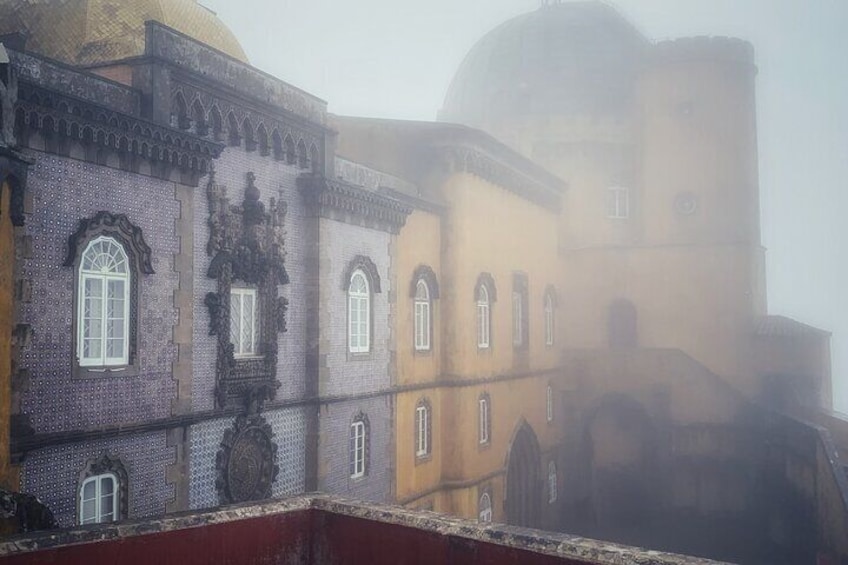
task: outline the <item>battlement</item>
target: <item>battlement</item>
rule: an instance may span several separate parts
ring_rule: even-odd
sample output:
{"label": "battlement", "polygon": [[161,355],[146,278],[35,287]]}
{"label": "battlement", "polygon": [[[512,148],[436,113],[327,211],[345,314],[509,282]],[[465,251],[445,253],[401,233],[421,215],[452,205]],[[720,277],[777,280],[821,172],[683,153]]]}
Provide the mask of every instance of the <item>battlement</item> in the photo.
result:
{"label": "battlement", "polygon": [[669,63],[699,61],[712,61],[755,66],[755,54],[753,45],[749,42],[739,38],[715,36],[696,36],[658,42],[653,45],[650,51],[650,60],[655,63]]}

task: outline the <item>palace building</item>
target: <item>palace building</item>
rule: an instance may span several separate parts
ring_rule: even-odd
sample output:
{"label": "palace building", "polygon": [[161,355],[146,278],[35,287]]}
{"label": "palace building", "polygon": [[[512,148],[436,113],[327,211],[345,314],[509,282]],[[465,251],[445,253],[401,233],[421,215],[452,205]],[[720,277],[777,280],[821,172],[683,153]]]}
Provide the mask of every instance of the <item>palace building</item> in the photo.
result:
{"label": "palace building", "polygon": [[552,3],[505,23],[482,38],[460,65],[435,123],[329,115],[325,101],[252,67],[237,40],[216,15],[192,0],[0,0],[0,388],[0,487],[29,512],[5,512],[7,531],[98,524],[319,492],[353,498],[732,561],[782,563],[848,558],[848,422],[832,412],[829,333],[768,312],[760,230],[754,51],[750,43],[731,38],[688,38],[654,43],[607,4],[595,1]]}

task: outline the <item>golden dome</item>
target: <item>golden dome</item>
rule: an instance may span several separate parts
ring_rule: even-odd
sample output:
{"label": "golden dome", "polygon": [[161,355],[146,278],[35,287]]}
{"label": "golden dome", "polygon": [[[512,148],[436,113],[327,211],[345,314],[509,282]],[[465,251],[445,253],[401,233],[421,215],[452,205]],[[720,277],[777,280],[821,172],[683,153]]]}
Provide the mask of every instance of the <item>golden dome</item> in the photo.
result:
{"label": "golden dome", "polygon": [[236,59],[247,62],[247,57],[234,35],[217,17],[213,12],[192,0],[0,0],[0,34],[22,32],[28,34],[27,49],[73,65],[90,65],[142,55],[144,50],[146,20],[154,20],[179,31]]}

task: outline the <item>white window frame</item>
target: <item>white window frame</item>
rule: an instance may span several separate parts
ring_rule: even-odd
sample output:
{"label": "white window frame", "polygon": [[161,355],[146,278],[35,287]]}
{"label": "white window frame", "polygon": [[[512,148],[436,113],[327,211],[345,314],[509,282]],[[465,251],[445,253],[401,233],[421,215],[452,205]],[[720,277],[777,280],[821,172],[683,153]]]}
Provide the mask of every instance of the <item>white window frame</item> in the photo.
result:
{"label": "white window frame", "polygon": [[351,479],[357,479],[365,476],[366,433],[367,433],[365,422],[359,418],[351,424],[350,436]]}
{"label": "white window frame", "polygon": [[548,423],[553,422],[554,416],[553,390],[551,385],[548,385],[546,389],[546,418]]}
{"label": "white window frame", "polygon": [[524,345],[523,326],[523,297],[521,292],[517,291],[513,291],[512,296],[513,322],[513,345],[517,347]]}
{"label": "white window frame", "polygon": [[550,294],[546,294],[545,298],[544,307],[545,335],[545,344],[549,347],[554,345],[555,323],[554,309],[553,300]]}
{"label": "white window frame", "polygon": [[[357,269],[351,275],[348,293],[348,348],[350,353],[366,353],[370,352],[371,306],[371,300],[370,283],[363,270]],[[364,290],[354,290],[354,283],[361,278]]]}
{"label": "white window frame", "polygon": [[480,498],[478,504],[478,521],[481,523],[491,523],[493,518],[492,502],[489,493],[483,493]]}
{"label": "white window frame", "polygon": [[[89,242],[81,256],[78,272],[77,323],[77,355],[80,367],[115,367],[129,365],[130,325],[130,304],[132,280],[131,266],[124,246],[113,237],[101,236]],[[100,303],[100,316],[101,332],[99,338],[101,355],[85,357],[86,331],[86,284],[90,281],[99,281],[101,290]],[[122,347],[123,355],[115,357],[108,357],[108,329],[109,322],[108,293],[109,285],[122,281],[124,290],[121,299],[123,303]],[[85,270],[86,256],[92,251],[94,246],[106,241],[116,247],[120,254],[119,258],[123,263],[124,273],[102,271]]]}
{"label": "white window frame", "polygon": [[[259,356],[259,344],[260,340],[259,323],[260,319],[258,289],[249,287],[232,287],[230,294],[231,305],[230,314],[230,339],[233,346],[233,354],[235,358],[250,358]],[[242,341],[245,319],[243,314],[245,301],[250,301],[253,306],[251,319],[247,320],[249,325],[250,339],[248,343]],[[233,305],[237,300],[239,306],[234,316]],[[236,340],[232,341],[236,335]]]}
{"label": "white window frame", "polygon": [[416,351],[429,351],[431,347],[430,339],[431,333],[431,311],[430,288],[422,278],[416,282],[416,291],[414,301],[414,346]]}
{"label": "white window frame", "polygon": [[630,216],[630,192],[629,188],[620,186],[612,186],[608,188],[607,217],[612,219],[627,220]]}
{"label": "white window frame", "polygon": [[490,345],[491,317],[491,305],[488,288],[485,284],[481,284],[478,290],[477,303],[477,341],[478,349],[488,349]]}
{"label": "white window frame", "polygon": [[[79,525],[98,524],[119,521],[119,499],[121,486],[118,477],[113,473],[106,473],[89,477],[84,480],[80,488],[79,495]],[[102,487],[105,480],[112,480],[112,502],[111,515],[106,513],[112,517],[105,521],[102,509]],[[94,501],[95,512],[93,517],[86,518],[85,513],[85,503]],[[86,486],[93,483],[95,484],[95,494],[94,498],[85,499],[85,494]]]}
{"label": "white window frame", "polygon": [[430,452],[429,421],[430,421],[429,406],[425,403],[421,403],[416,408],[416,457],[426,457]]}
{"label": "white window frame", "polygon": [[479,419],[478,423],[479,427],[478,434],[479,444],[488,444],[490,440],[489,434],[490,420],[490,405],[488,396],[485,395],[479,398],[478,403]]}
{"label": "white window frame", "polygon": [[556,502],[558,496],[557,487],[557,472],[556,465],[554,461],[549,461],[548,470],[548,489],[549,495],[548,499],[550,505]]}

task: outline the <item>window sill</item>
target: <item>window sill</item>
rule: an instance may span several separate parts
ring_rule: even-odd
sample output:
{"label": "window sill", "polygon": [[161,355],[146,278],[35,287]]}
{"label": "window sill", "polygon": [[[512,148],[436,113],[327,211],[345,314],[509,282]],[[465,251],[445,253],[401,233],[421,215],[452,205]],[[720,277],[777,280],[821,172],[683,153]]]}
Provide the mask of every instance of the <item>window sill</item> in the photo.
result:
{"label": "window sill", "polygon": [[89,379],[123,377],[132,377],[139,375],[139,370],[137,365],[108,366],[82,366],[76,363],[73,369],[73,374],[74,378]]}
{"label": "window sill", "polygon": [[348,350],[347,357],[348,361],[367,361],[372,359],[373,355],[372,351],[362,352],[352,352]]}
{"label": "window sill", "polygon": [[432,453],[426,453],[428,454],[420,455],[415,454],[415,464],[416,466],[428,463],[432,460]]}

